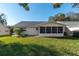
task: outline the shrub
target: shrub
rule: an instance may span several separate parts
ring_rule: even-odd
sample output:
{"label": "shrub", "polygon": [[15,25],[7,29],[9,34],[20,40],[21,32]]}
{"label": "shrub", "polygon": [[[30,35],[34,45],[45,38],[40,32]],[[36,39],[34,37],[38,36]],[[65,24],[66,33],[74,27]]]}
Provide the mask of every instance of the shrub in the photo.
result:
{"label": "shrub", "polygon": [[13,31],[15,33],[20,36],[21,36],[22,30],[22,28],[14,28]]}

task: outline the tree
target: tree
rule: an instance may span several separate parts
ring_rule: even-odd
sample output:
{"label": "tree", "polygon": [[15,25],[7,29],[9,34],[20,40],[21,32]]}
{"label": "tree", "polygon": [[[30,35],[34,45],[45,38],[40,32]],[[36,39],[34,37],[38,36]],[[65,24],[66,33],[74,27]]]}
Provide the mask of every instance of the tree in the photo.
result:
{"label": "tree", "polygon": [[50,16],[48,20],[48,22],[54,22],[54,17],[52,16]]}
{"label": "tree", "polygon": [[19,3],[20,7],[21,5],[25,10],[29,11],[29,8],[28,3]]}
{"label": "tree", "polygon": [[68,18],[71,18],[68,20],[73,21],[79,21],[79,13],[72,12],[68,12],[67,15]]}
{"label": "tree", "polygon": [[69,12],[65,14],[61,13],[59,13],[54,16],[50,16],[48,21],[50,22],[57,21],[79,21],[79,13],[71,12]]}
{"label": "tree", "polygon": [[[25,10],[29,11],[30,9],[28,5],[28,3],[19,3],[19,5],[23,7]],[[55,8],[59,8],[65,3],[52,3],[52,6]],[[71,7],[79,7],[79,3],[69,3],[73,6]]]}
{"label": "tree", "polygon": [[63,21],[65,18],[65,14],[61,13],[57,14],[55,17],[55,21]]}
{"label": "tree", "polygon": [[[64,3],[52,3],[53,7],[56,8],[60,8]],[[79,7],[79,3],[69,3],[73,6],[71,7]]]}
{"label": "tree", "polygon": [[0,23],[4,25],[7,25],[6,16],[4,13],[1,13],[0,16]]}
{"label": "tree", "polygon": [[13,26],[9,26],[10,31],[10,35],[14,34],[13,33]]}
{"label": "tree", "polygon": [[[72,20],[70,19],[74,17],[69,18],[71,17],[69,16],[67,16],[67,19],[64,14],[59,14],[61,15],[56,15],[53,17],[49,17],[49,22],[52,22],[52,18],[54,21],[67,20]],[[29,10],[29,8],[28,3],[19,3],[19,5],[23,7],[25,10]],[[64,3],[52,3],[53,7],[56,8],[60,8]],[[69,3],[73,6],[71,7],[78,7],[79,9],[79,3]],[[73,20],[74,20],[74,19],[73,18]],[[76,18],[76,20],[77,20],[77,19]]]}
{"label": "tree", "polygon": [[64,21],[66,17],[65,14],[61,13],[59,13],[54,16],[50,16],[48,21],[50,22],[59,21]]}
{"label": "tree", "polygon": [[14,28],[13,31],[15,33],[20,36],[21,36],[22,30],[22,28]]}
{"label": "tree", "polygon": [[58,8],[61,7],[62,3],[54,3],[52,4],[54,8]]}
{"label": "tree", "polygon": [[64,21],[71,21],[71,20],[69,16],[67,16]]}

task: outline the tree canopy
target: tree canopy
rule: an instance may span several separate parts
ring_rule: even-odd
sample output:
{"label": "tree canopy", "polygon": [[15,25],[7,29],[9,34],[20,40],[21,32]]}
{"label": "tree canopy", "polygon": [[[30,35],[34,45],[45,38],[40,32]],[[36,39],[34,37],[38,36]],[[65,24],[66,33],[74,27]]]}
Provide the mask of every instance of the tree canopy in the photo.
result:
{"label": "tree canopy", "polygon": [[50,16],[48,21],[50,22],[59,21],[79,21],[79,13],[69,12],[65,14],[63,13],[59,13],[54,16]]}
{"label": "tree canopy", "polygon": [[25,10],[29,11],[30,10],[28,4],[29,3],[19,3],[20,7],[21,5]]}
{"label": "tree canopy", "polygon": [[6,16],[4,13],[1,13],[0,16],[0,23],[4,25],[7,25]]}
{"label": "tree canopy", "polygon": [[[55,16],[50,16],[48,21],[50,22],[57,21],[66,21],[64,20],[69,21],[71,21],[74,20],[72,21],[77,20],[79,19],[78,15],[79,17],[79,14],[75,14],[75,12],[72,16],[70,15],[66,16],[66,15],[62,13],[58,13],[60,14],[56,14]],[[19,3],[19,5],[23,7],[25,10],[29,11],[30,9],[28,5],[28,3]],[[51,3],[54,8],[59,8],[65,3]],[[79,3],[69,3],[73,6],[71,7],[75,7],[79,8]]]}
{"label": "tree canopy", "polygon": [[54,16],[50,16],[48,22],[60,21],[64,21],[65,17],[66,18],[65,14],[61,13],[59,13]]}
{"label": "tree canopy", "polygon": [[[52,3],[52,6],[55,8],[59,8],[65,3]],[[71,7],[79,7],[79,3],[69,3],[73,6]]]}
{"label": "tree canopy", "polygon": [[[25,10],[29,11],[30,9],[28,5],[28,3],[19,3],[19,5],[23,7]],[[54,8],[59,8],[65,3],[51,3]],[[79,3],[69,3],[73,6],[71,7],[79,7]]]}
{"label": "tree canopy", "polygon": [[15,28],[14,27],[13,32],[20,36],[23,30],[21,29],[23,28]]}

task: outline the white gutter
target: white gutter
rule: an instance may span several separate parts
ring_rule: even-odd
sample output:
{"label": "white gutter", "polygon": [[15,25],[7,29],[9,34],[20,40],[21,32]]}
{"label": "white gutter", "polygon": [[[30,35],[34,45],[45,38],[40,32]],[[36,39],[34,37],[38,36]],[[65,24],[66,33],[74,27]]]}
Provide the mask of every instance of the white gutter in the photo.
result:
{"label": "white gutter", "polygon": [[67,28],[71,31],[79,31],[79,27],[75,27],[69,28],[69,27]]}

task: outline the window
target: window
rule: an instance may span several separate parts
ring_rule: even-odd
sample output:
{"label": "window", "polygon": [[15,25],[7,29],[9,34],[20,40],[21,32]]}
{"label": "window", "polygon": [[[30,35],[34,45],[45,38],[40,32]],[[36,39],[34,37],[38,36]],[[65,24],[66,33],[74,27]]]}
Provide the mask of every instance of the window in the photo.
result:
{"label": "window", "polygon": [[23,31],[28,31],[25,29],[23,29]]}
{"label": "window", "polygon": [[45,27],[40,27],[40,33],[45,33]]}
{"label": "window", "polygon": [[63,27],[58,27],[58,33],[63,33]]}
{"label": "window", "polygon": [[46,33],[51,33],[51,27],[46,27]]}
{"label": "window", "polygon": [[38,30],[38,28],[35,29]]}
{"label": "window", "polygon": [[52,27],[52,33],[57,33],[57,27]]}
{"label": "window", "polygon": [[8,30],[5,30],[5,32],[8,32]]}

